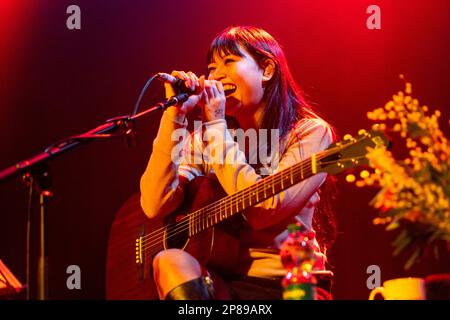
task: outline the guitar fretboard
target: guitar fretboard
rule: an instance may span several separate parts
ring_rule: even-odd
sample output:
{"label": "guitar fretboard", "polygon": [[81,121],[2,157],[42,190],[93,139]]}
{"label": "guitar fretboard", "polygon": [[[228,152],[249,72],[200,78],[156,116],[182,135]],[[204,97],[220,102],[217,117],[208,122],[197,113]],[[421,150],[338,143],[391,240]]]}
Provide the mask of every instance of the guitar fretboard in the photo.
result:
{"label": "guitar fretboard", "polygon": [[255,205],[308,178],[317,173],[317,160],[323,156],[324,152],[313,154],[310,158],[303,161],[272,175],[266,177],[262,179],[255,184],[236,193],[225,197],[199,210],[190,213],[187,217],[189,220],[189,237],[197,234],[241,212],[250,207]]}

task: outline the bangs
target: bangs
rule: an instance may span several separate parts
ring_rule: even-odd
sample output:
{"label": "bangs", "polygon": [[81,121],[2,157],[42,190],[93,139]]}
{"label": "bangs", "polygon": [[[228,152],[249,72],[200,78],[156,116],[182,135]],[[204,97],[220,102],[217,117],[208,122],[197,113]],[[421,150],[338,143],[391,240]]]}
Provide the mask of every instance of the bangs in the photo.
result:
{"label": "bangs", "polygon": [[238,56],[242,57],[243,55],[239,49],[239,44],[240,40],[236,36],[236,34],[229,33],[225,33],[215,38],[212,43],[208,51],[207,58],[207,64],[213,62],[214,55],[218,54],[221,57],[232,54]]}

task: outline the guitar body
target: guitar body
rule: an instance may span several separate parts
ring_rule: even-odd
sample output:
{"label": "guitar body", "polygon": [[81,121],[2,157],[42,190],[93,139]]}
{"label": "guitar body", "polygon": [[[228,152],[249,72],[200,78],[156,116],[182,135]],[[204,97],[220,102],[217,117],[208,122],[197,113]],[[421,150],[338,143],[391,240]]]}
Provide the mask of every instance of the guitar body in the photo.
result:
{"label": "guitar body", "polygon": [[181,229],[178,225],[171,230],[168,226],[180,220],[188,213],[201,208],[223,197],[225,193],[217,181],[204,177],[198,177],[191,181],[185,188],[184,203],[180,206],[180,210],[162,219],[149,219],[140,208],[140,193],[131,196],[118,212],[113,223],[109,239],[106,270],[106,299],[158,299],[158,295],[152,274],[152,261],[154,256],[162,250],[169,248],[177,248],[185,250],[196,258],[201,264],[218,272],[223,273],[235,267],[238,262],[239,246],[238,233],[242,223],[238,216],[207,229],[196,235],[189,237],[188,228]]}

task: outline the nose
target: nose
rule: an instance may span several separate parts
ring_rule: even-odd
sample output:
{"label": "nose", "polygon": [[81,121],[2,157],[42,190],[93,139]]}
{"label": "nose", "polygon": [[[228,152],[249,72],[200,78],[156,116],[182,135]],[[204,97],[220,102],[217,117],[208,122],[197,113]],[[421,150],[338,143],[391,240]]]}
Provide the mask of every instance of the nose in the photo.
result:
{"label": "nose", "polygon": [[213,80],[220,81],[226,77],[226,75],[222,68],[218,67],[214,70],[214,71],[209,74],[209,80]]}

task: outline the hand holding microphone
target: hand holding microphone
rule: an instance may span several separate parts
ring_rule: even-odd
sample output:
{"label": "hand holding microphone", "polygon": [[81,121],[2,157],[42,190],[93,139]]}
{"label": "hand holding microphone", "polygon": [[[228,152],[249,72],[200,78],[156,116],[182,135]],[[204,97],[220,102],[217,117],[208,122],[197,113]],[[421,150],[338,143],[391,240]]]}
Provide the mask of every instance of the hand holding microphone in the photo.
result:
{"label": "hand holding microphone", "polygon": [[[169,98],[177,94],[182,93],[186,93],[190,94],[189,99],[179,107],[177,107],[178,111],[185,115],[187,113],[193,109],[198,103],[202,97],[203,89],[201,85],[200,80],[195,74],[191,72],[178,71],[174,71],[170,74],[164,73],[158,73],[158,79],[164,83],[166,94],[166,98]],[[205,79],[203,76],[201,78]]]}
{"label": "hand holding microphone", "polygon": [[198,78],[193,72],[173,71],[170,75],[165,73],[158,73],[158,79],[164,82],[166,93],[166,97],[169,98],[180,93],[188,93],[190,98],[180,106],[176,108],[179,111],[174,111],[182,118],[198,104],[203,110],[203,116],[204,120],[209,121],[225,118],[225,105],[226,99],[224,89],[222,84],[220,81],[212,80],[205,80],[204,76]]}

